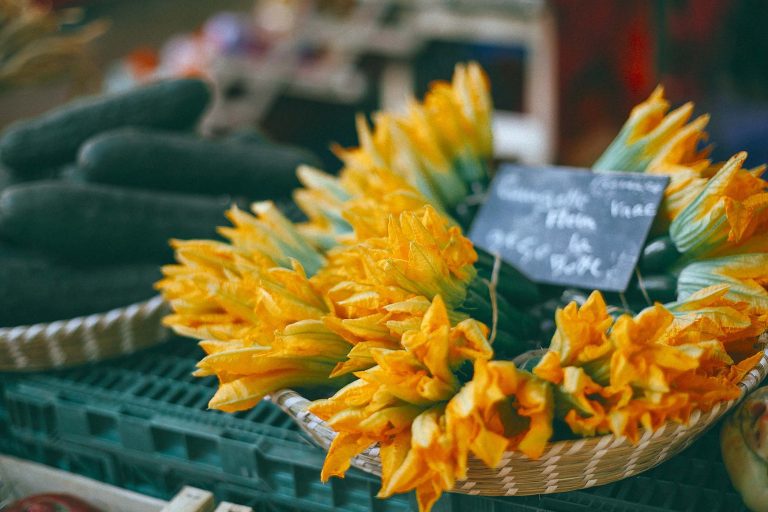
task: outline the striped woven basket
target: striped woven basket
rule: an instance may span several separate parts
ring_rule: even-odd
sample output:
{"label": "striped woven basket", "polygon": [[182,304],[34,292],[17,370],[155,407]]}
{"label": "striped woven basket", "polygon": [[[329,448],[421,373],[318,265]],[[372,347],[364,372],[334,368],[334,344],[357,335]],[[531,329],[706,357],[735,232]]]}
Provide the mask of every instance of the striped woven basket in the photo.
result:
{"label": "striped woven basket", "polygon": [[[551,443],[540,459],[532,460],[517,452],[506,452],[498,469],[487,468],[480,460],[470,459],[467,480],[457,483],[454,493],[494,496],[529,495],[571,491],[609,483],[646,471],[672,457],[687,447],[751,391],[756,388],[768,373],[768,338],[764,335],[761,340],[764,351],[762,359],[739,383],[742,392],[739,399],[716,404],[710,411],[693,413],[687,425],[668,423],[655,432],[646,431],[635,445],[626,438],[610,435]],[[317,417],[306,410],[310,401],[291,390],[282,390],[271,395],[271,400],[294,419],[303,430],[320,446],[327,449],[335,436],[334,431]],[[381,470],[377,447],[372,447],[352,460],[353,466],[370,473],[380,476]]]}
{"label": "striped woven basket", "polygon": [[169,311],[169,306],[158,296],[147,301],[101,313],[55,322],[5,328],[0,328],[0,371],[31,371],[58,368],[106,359],[130,353],[165,340],[171,332],[162,325],[162,319]]}

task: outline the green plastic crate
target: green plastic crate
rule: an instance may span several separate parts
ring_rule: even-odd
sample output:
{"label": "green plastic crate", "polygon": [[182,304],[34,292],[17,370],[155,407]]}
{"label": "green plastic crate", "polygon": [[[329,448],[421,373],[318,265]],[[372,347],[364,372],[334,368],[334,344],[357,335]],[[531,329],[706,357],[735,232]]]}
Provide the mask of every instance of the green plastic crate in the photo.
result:
{"label": "green plastic crate", "polygon": [[[197,379],[190,375],[202,353],[192,340],[176,340],[125,358],[64,371],[0,378],[0,451],[69,470],[167,500],[185,484],[211,490],[218,499],[249,505],[261,511],[401,512],[417,510],[412,494],[383,500],[374,498],[380,484],[376,478],[354,469],[344,478],[324,484],[318,479],[325,455],[277,408],[266,400],[250,411],[234,414],[207,410],[207,401],[216,389],[214,378]],[[737,493],[732,489],[720,457],[717,432],[712,430],[685,452],[651,471],[613,484],[569,493],[522,497],[483,497],[447,493],[436,504],[434,512],[499,512],[584,511],[625,512],[699,511],[728,512],[745,510]]]}

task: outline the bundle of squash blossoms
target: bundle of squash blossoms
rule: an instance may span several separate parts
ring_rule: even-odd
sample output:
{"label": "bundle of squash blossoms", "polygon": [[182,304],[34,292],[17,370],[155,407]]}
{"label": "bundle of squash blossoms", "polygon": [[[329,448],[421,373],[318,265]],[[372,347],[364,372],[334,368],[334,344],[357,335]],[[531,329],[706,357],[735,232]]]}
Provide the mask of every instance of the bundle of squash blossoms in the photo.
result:
{"label": "bundle of squash blossoms", "polygon": [[[670,112],[661,89],[632,111],[628,122],[594,168],[599,172],[611,170],[663,174],[672,178],[655,230],[672,238],[676,252],[669,270],[679,282],[676,302],[650,304],[641,311],[616,313],[599,292],[557,309],[552,342],[540,339],[528,307],[542,300],[542,289],[493,257],[477,249],[463,233],[459,220],[466,198],[488,185],[492,152],[491,107],[488,81],[476,63],[457,67],[451,83],[435,82],[421,104],[412,100],[405,114],[378,113],[370,127],[364,118],[358,118],[359,148],[335,150],[345,165],[337,177],[306,167],[297,170],[304,187],[294,197],[307,219],[293,223],[271,202],[253,204],[251,213],[232,208],[227,214],[233,226],[220,229],[224,241],[174,241],[178,264],[166,267],[159,288],[175,310],[165,321],[179,333],[199,339],[207,355],[198,363],[197,375],[216,375],[220,385],[209,407],[232,412],[252,407],[266,395],[283,388],[330,390],[309,409],[337,432],[320,477],[343,476],[354,456],[378,444],[382,467],[380,498],[415,489],[421,511],[428,511],[441,494],[466,476],[470,455],[493,467],[499,465],[505,450],[517,450],[534,459],[541,456],[556,431],[581,436],[612,434],[636,440],[643,429],[656,429],[668,421],[686,423],[691,413],[740,396],[737,384],[761,357],[756,338],[768,328],[768,194],[760,170],[743,169],[743,153],[722,164],[711,163],[701,148],[707,117],[691,120],[691,104]],[[517,355],[543,345],[547,351],[526,370],[511,361]]]}

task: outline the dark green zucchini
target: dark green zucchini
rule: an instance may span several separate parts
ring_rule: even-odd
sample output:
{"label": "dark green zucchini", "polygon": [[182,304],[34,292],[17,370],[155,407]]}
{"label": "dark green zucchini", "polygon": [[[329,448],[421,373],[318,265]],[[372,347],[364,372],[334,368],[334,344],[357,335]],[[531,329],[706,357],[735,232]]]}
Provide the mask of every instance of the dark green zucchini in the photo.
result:
{"label": "dark green zucchini", "polygon": [[228,143],[202,139],[194,136],[145,130],[124,129],[101,134],[88,141],[79,152],[77,178],[86,181],[149,189],[211,194],[228,194],[260,199],[289,195],[299,184],[295,169],[301,164],[320,165],[312,154],[300,149],[277,145]]}
{"label": "dark green zucchini", "polygon": [[[540,300],[541,296],[538,286],[515,268],[502,260],[499,272],[496,288],[498,293],[503,296],[509,302],[516,305],[521,305],[528,306]],[[494,256],[478,247],[474,247],[478,255],[478,260],[475,265],[478,271],[478,275],[482,278],[490,281],[492,277],[492,273],[495,261]]]}
{"label": "dark green zucchini", "polygon": [[1,191],[11,185],[13,181],[13,179],[8,169],[0,165],[0,191]]}
{"label": "dark green zucchini", "polygon": [[243,128],[235,131],[227,135],[222,141],[243,144],[255,144],[264,145],[275,144],[267,134],[255,127],[251,127],[249,128]]}
{"label": "dark green zucchini", "polygon": [[38,255],[4,253],[0,250],[0,326],[13,326],[60,320],[101,312],[145,300],[156,294],[152,286],[161,276],[159,266],[152,264],[131,264],[82,269],[71,267]]}
{"label": "dark green zucchini", "polygon": [[39,169],[51,168],[73,161],[81,144],[90,137],[104,131],[126,126],[138,126],[174,130],[189,129],[196,124],[209,102],[211,94],[208,85],[197,79],[176,79],[153,84],[116,95],[92,97],[70,103],[36,118],[17,122],[7,129],[0,141],[0,159],[19,176],[25,176]]}
{"label": "dark green zucchini", "polygon": [[643,250],[640,259],[639,266],[642,271],[655,273],[668,271],[681,256],[670,237],[667,235],[655,239],[647,243]]}
{"label": "dark green zucchini", "polygon": [[644,299],[643,288],[652,302],[659,302],[664,303],[674,301],[677,296],[677,278],[670,274],[654,274],[650,275],[642,275],[640,279],[633,279],[630,284],[627,290],[627,298],[634,303],[637,303]]}
{"label": "dark green zucchini", "polygon": [[227,224],[223,213],[229,207],[229,199],[140,191],[90,184],[77,184],[55,181],[39,181],[11,186],[0,194],[0,237],[18,246],[36,250],[77,263],[86,264],[146,261],[159,263],[172,260],[172,252],[168,244],[170,238],[216,238],[216,226]]}

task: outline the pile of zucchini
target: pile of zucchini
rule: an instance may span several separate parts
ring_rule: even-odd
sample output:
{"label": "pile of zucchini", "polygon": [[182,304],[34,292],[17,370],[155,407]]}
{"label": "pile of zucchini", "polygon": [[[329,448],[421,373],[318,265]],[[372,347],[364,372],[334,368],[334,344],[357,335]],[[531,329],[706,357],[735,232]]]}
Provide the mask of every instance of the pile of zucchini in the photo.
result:
{"label": "pile of zucchini", "polygon": [[0,138],[0,326],[27,325],[101,312],[154,296],[153,284],[160,276],[159,266],[172,261],[169,239],[216,238],[216,227],[225,223],[224,212],[232,202],[285,197],[298,185],[294,170],[300,163],[318,165],[316,157],[301,149],[273,144],[255,132],[238,133],[219,139],[201,138],[194,130],[212,99],[208,84],[196,79],[178,79],[160,82],[117,95],[89,98],[74,102],[34,119],[21,121],[9,127]]}

